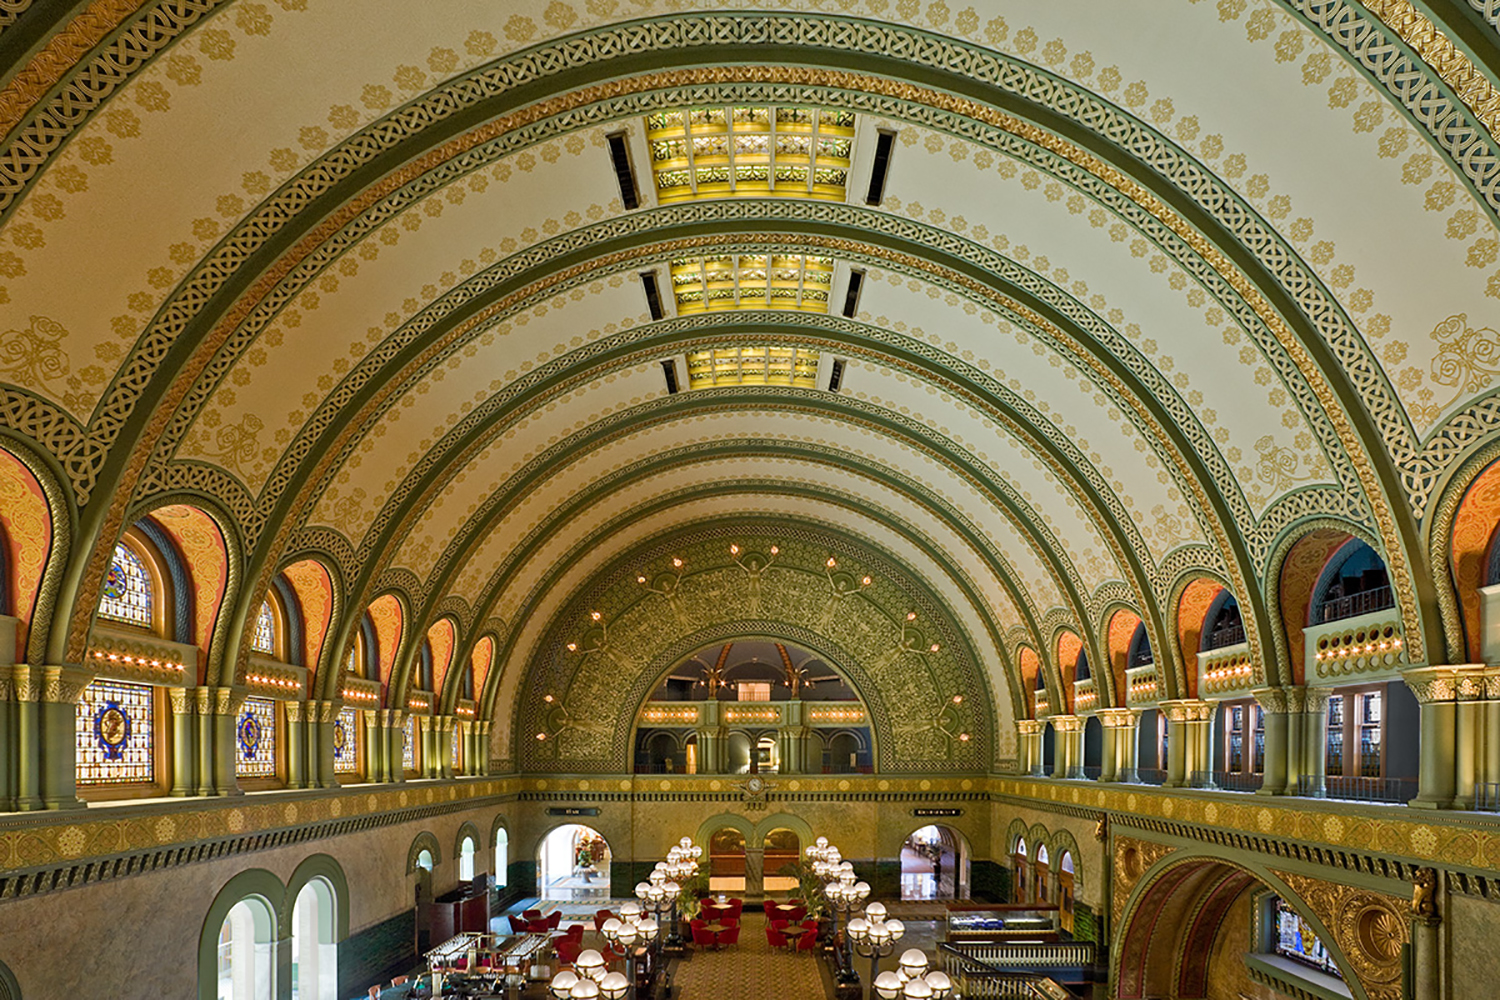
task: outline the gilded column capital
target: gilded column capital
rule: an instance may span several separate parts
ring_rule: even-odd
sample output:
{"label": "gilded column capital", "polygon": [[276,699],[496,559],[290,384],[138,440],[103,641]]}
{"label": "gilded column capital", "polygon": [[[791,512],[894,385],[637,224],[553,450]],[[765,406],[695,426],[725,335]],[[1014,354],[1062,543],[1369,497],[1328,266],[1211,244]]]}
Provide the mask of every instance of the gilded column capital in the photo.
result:
{"label": "gilded column capital", "polygon": [[1025,736],[1037,735],[1041,733],[1044,725],[1041,721],[1035,720],[1018,720],[1016,723],[1020,735]]}
{"label": "gilded column capital", "polygon": [[1274,714],[1287,714],[1287,703],[1284,690],[1278,687],[1257,688],[1250,692],[1265,713]]}
{"label": "gilded column capital", "polygon": [[216,714],[232,716],[236,716],[240,713],[249,694],[248,688],[236,686],[237,687],[223,687],[214,689]]}
{"label": "gilded column capital", "polygon": [[1405,671],[1400,676],[1421,704],[1467,700],[1477,697],[1476,690],[1483,690],[1486,667],[1481,663],[1460,665],[1428,666]]}
{"label": "gilded column capital", "polygon": [[196,708],[195,689],[175,687],[167,689],[172,713],[176,715],[189,715],[196,714]]}
{"label": "gilded column capital", "polygon": [[1105,728],[1125,728],[1134,725],[1138,720],[1140,714],[1138,710],[1126,708],[1104,708],[1098,710],[1096,714]]}
{"label": "gilded column capital", "polygon": [[10,669],[12,688],[15,700],[23,702],[39,702],[45,686],[45,679],[40,668],[27,664],[15,664]]}
{"label": "gilded column capital", "polygon": [[304,715],[304,703],[299,701],[291,700],[284,703],[284,708],[286,717],[286,721],[290,724],[296,724],[302,722]]}
{"label": "gilded column capital", "polygon": [[42,701],[57,704],[76,704],[83,691],[96,676],[95,672],[80,667],[63,665],[55,666],[50,665],[43,668],[44,684],[42,695]]}
{"label": "gilded column capital", "polygon": [[1181,699],[1176,699],[1158,702],[1158,710],[1165,715],[1169,722],[1181,723],[1195,721],[1199,719],[1200,706],[1207,705],[1212,709],[1212,703]]}
{"label": "gilded column capital", "polygon": [[205,687],[197,687],[190,690],[194,707],[197,714],[201,716],[213,716],[214,699],[213,690]]}
{"label": "gilded column capital", "polygon": [[416,716],[417,721],[417,725],[421,733],[425,735],[432,730],[434,720],[432,716]]}
{"label": "gilded column capital", "polygon": [[1290,686],[1283,689],[1286,695],[1287,709],[1290,714],[1300,714],[1305,711],[1307,688],[1300,686]]}
{"label": "gilded column capital", "polygon": [[336,720],[342,709],[342,703],[334,700],[316,702],[317,708],[317,721],[324,723],[330,723]]}
{"label": "gilded column capital", "polygon": [[1333,693],[1333,689],[1324,687],[1306,687],[1304,691],[1304,712],[1309,713],[1322,713],[1327,711],[1328,702]]}
{"label": "gilded column capital", "polygon": [[1055,731],[1062,733],[1078,732],[1082,730],[1084,722],[1082,717],[1075,715],[1055,715],[1048,720],[1054,727]]}
{"label": "gilded column capital", "polygon": [[1500,666],[1492,666],[1485,669],[1484,676],[1485,696],[1486,700],[1500,700]]}

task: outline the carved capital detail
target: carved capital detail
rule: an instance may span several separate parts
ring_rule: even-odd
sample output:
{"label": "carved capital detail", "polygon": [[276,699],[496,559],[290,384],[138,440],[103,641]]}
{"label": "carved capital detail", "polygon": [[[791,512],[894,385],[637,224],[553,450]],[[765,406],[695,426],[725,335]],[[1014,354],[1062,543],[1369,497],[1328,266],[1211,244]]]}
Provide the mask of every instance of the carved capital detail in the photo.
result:
{"label": "carved capital detail", "polygon": [[287,724],[297,724],[302,721],[304,713],[304,704],[299,701],[285,701],[284,706]]}
{"label": "carved capital detail", "polygon": [[1113,862],[1113,893],[1112,908],[1115,926],[1119,926],[1129,897],[1145,873],[1159,861],[1176,850],[1174,846],[1129,837],[1117,836],[1114,841]]}
{"label": "carved capital detail", "polygon": [[1309,714],[1326,712],[1329,699],[1334,691],[1330,688],[1309,687],[1304,689],[1305,693],[1304,711]]}
{"label": "carved capital detail", "polygon": [[1401,676],[1418,701],[1423,704],[1475,698],[1484,689],[1486,669],[1482,664],[1433,666],[1404,671]]}
{"label": "carved capital detail", "polygon": [[1019,720],[1016,724],[1019,732],[1021,736],[1029,736],[1038,735],[1042,732],[1044,724],[1040,721],[1036,720]]}
{"label": "carved capital detail", "polygon": [[1252,695],[1265,713],[1274,714],[1285,714],[1287,710],[1287,703],[1284,690],[1280,688],[1262,688],[1251,691]]}

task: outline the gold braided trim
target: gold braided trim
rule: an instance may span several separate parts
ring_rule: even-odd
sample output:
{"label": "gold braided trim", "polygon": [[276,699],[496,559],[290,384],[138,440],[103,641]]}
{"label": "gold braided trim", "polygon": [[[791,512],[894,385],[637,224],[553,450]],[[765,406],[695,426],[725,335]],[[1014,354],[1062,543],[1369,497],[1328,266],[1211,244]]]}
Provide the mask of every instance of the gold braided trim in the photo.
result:
{"label": "gold braided trim", "polygon": [[6,135],[21,122],[29,110],[41,99],[92,49],[127,18],[141,8],[148,0],[96,0],[62,30],[52,36],[46,44],[0,93],[0,135]]}
{"label": "gold braided trim", "polygon": [[1408,0],[1359,0],[1363,5],[1414,51],[1457,96],[1493,137],[1500,138],[1500,92],[1463,51]]}

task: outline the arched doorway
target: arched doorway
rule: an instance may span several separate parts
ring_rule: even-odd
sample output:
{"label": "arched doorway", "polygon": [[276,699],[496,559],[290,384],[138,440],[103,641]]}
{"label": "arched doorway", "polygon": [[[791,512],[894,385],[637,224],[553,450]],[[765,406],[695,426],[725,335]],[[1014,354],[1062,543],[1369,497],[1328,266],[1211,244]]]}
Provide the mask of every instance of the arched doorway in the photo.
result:
{"label": "arched doorway", "polygon": [[332,886],[323,878],[314,878],[304,885],[295,899],[292,924],[292,1000],[337,1000],[338,986],[337,946],[335,939],[336,902]]}
{"label": "arched doorway", "polygon": [[564,900],[604,898],[609,895],[611,851],[602,834],[590,827],[577,824],[567,824],[550,831],[538,847],[539,893],[542,899]]}
{"label": "arched doorway", "polygon": [[710,873],[710,889],[716,893],[744,893],[746,888],[746,843],[744,833],[732,827],[726,827],[714,832],[709,839]]}
{"label": "arched doorway", "polygon": [[1030,862],[1027,843],[1024,837],[1018,837],[1012,855],[1012,875],[1011,902],[1021,903],[1030,901]]}
{"label": "arched doorway", "polygon": [[509,839],[508,830],[503,826],[498,826],[495,833],[495,884],[497,888],[504,889],[508,884],[509,848]]}
{"label": "arched doorway", "polygon": [[1036,856],[1032,865],[1033,871],[1034,901],[1044,904],[1051,902],[1050,886],[1049,882],[1051,877],[1049,852],[1045,844],[1038,844],[1036,848]]}
{"label": "arched doorway", "polygon": [[218,943],[218,1000],[273,1000],[276,994],[274,974],[273,952],[276,935],[274,915],[269,905],[260,897],[250,897],[234,904],[230,909],[221,928]]}
{"label": "arched doorway", "polygon": [[435,863],[433,851],[424,847],[417,852],[411,873],[415,878],[416,948],[419,954],[425,952],[430,945],[429,935],[431,903],[433,899],[432,876]]}
{"label": "arched doorway", "polygon": [[967,842],[961,833],[945,825],[928,825],[915,830],[903,844],[900,855],[902,900],[943,900],[968,898],[970,860]]}
{"label": "arched doorway", "polygon": [[1072,933],[1074,926],[1075,878],[1075,865],[1071,852],[1065,851],[1060,856],[1057,877],[1057,904],[1059,908],[1059,924],[1062,930]]}
{"label": "arched doorway", "polygon": [[782,827],[769,831],[763,839],[763,883],[765,894],[789,894],[799,886],[799,879],[795,873],[782,874],[783,869],[797,864],[801,856],[801,842],[796,832]]}
{"label": "arched doorway", "polygon": [[[1325,927],[1287,888],[1271,884],[1249,871],[1212,859],[1191,859],[1164,869],[1134,892],[1134,902],[1115,933],[1115,995],[1126,1000],[1151,997],[1264,996],[1268,992],[1251,978],[1252,969],[1274,970],[1278,979],[1305,980],[1324,988],[1315,995],[1335,995],[1341,985],[1327,980],[1349,977],[1350,967]],[[1373,976],[1364,983],[1400,984],[1402,949],[1409,939],[1409,916],[1395,899],[1382,904],[1373,894],[1360,920],[1380,929],[1370,937],[1381,942],[1365,958],[1378,957],[1365,971]],[[1250,940],[1248,953],[1245,928],[1262,928]]]}

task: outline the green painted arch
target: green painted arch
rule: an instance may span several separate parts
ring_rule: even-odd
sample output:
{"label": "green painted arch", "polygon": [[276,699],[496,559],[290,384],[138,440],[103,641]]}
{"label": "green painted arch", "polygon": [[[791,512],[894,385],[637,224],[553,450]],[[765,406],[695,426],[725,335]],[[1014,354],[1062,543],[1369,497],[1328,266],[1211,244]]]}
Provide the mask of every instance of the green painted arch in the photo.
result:
{"label": "green painted arch", "polygon": [[[957,675],[955,691],[985,691],[985,707],[969,730],[974,736],[961,760],[991,745],[990,690],[973,645],[943,599],[923,584],[921,576],[875,547],[851,553],[849,543],[822,526],[801,526],[784,517],[769,521],[748,517],[696,523],[692,532],[670,531],[642,542],[593,573],[589,582],[576,587],[544,628],[541,649],[517,692],[515,732],[518,744],[530,745],[519,736],[542,731],[541,716],[558,711],[541,700],[549,693],[566,703],[581,696],[576,688],[580,674],[565,662],[567,642],[589,639],[582,633],[592,610],[600,611],[607,626],[636,611],[645,601],[634,581],[634,568],[671,554],[681,554],[690,566],[706,567],[695,574],[724,572],[734,579],[723,553],[713,559],[715,549],[737,540],[749,552],[754,544],[779,544],[785,553],[777,572],[795,571],[811,576],[813,563],[820,567],[829,550],[859,560],[876,570],[877,587],[863,593],[861,607],[869,603],[903,640],[907,634],[895,624],[909,610],[916,610],[922,622],[933,622],[942,651],[932,655]],[[756,610],[752,601],[748,620],[724,609],[722,601],[712,601],[709,615],[689,637],[671,641],[669,629],[648,629],[653,653],[632,656],[632,689],[620,693],[614,713],[614,755],[625,753],[620,734],[628,733],[637,708],[650,689],[646,685],[674,661],[710,643],[732,638],[777,637],[796,643],[838,662],[867,700],[881,747],[886,747],[885,770],[901,770],[893,765],[895,741],[889,728],[883,731],[887,687],[868,673],[869,665],[847,650],[845,641],[811,630],[805,622],[777,620],[775,608]],[[626,670],[611,651],[598,654],[614,661],[623,674]],[[893,612],[882,605],[899,600],[901,609]],[[636,618],[634,628],[643,628],[646,619]],[[826,580],[819,574],[817,582],[826,592]],[[608,690],[619,692],[618,676]],[[534,678],[545,676],[546,691]],[[934,704],[949,694],[934,694]],[[904,659],[896,655],[889,667]]]}
{"label": "green painted arch", "polygon": [[[454,845],[453,856],[456,860],[462,856],[462,847],[465,837],[471,838],[474,845],[474,855],[477,861],[485,844],[480,835],[478,827],[471,821],[465,821],[459,828],[454,837]],[[489,843],[493,844],[493,840]]]}
{"label": "green painted arch", "polygon": [[62,637],[66,630],[55,628],[53,610],[57,605],[69,571],[69,554],[78,529],[78,515],[74,500],[62,486],[68,479],[54,456],[34,440],[7,427],[0,427],[0,447],[27,469],[40,485],[48,511],[52,540],[44,565],[30,619],[27,625],[26,652],[31,662],[40,663],[66,662],[50,658],[55,650],[54,637]]}
{"label": "green painted arch", "polygon": [[[652,509],[634,511],[601,525],[587,537],[575,543],[562,565],[566,565],[596,545],[612,531],[617,530],[651,514]],[[846,557],[859,560],[864,552],[879,551],[879,546],[863,535],[842,531],[829,535],[838,540]],[[536,611],[541,598],[560,576],[561,570],[554,570],[543,583],[537,585],[532,596],[516,616],[518,620],[524,620]],[[492,679],[488,685],[482,710],[485,717],[493,716],[494,703],[501,681],[499,673],[492,672]],[[1001,637],[995,624],[987,619],[986,626],[1001,658],[1002,668],[1009,670],[1008,657]],[[509,662],[518,636],[513,631],[498,655],[502,662]],[[939,554],[929,551],[928,555],[950,574],[950,578],[965,581],[964,575],[946,564]],[[964,595],[975,608],[982,607],[976,592],[965,583],[963,587]],[[484,597],[487,604],[495,602],[499,598],[498,579]],[[691,530],[695,525],[656,533],[653,537],[657,543],[674,531]],[[673,502],[670,498],[661,502],[668,505]],[[804,520],[799,524],[811,523]]]}
{"label": "green painted arch", "polygon": [[763,847],[766,836],[778,829],[787,829],[797,835],[802,850],[815,843],[816,835],[805,819],[791,812],[782,811],[765,815],[754,825],[754,841],[747,839],[747,844],[753,843],[758,847]]}
{"label": "green painted arch", "polygon": [[1257,600],[1241,599],[1234,592],[1234,586],[1224,575],[1201,569],[1188,569],[1181,572],[1173,582],[1167,607],[1172,627],[1168,634],[1169,646],[1167,653],[1170,671],[1163,672],[1162,653],[1153,643],[1152,649],[1157,670],[1158,684],[1165,683],[1167,698],[1187,698],[1189,671],[1196,680],[1197,663],[1195,658],[1191,663],[1184,658],[1193,654],[1185,654],[1179,647],[1180,624],[1178,620],[1179,604],[1182,594],[1196,580],[1207,579],[1230,591],[1242,608],[1242,619],[1247,603],[1255,620],[1246,623],[1245,631],[1252,663],[1263,663],[1266,646],[1261,644],[1261,632],[1252,626],[1259,624],[1269,626],[1272,622],[1258,605],[1259,591],[1254,592]]}
{"label": "green painted arch", "polygon": [[425,830],[418,833],[409,846],[406,864],[406,874],[410,875],[416,873],[418,869],[418,857],[423,850],[428,851],[432,857],[434,868],[443,862],[441,847],[435,835]]}
{"label": "green painted arch", "polygon": [[1030,836],[1030,831],[1024,821],[1019,818],[1014,818],[1007,827],[1005,843],[1006,847],[1006,861],[1017,852],[1020,842],[1024,839],[1028,847],[1028,858],[1031,843]]}
{"label": "green painted arch", "polygon": [[[940,508],[950,529],[957,530],[991,560],[991,568],[1029,628],[1037,628],[1024,585],[1018,582],[1001,555],[990,547],[982,534],[977,529],[965,526],[965,519],[956,512]],[[548,536],[533,539],[516,559],[509,559],[497,568],[483,598],[484,603],[493,601],[498,592],[497,588],[513,573],[526,552],[533,551],[547,540]],[[848,452],[831,455],[814,455],[819,460],[849,461],[852,467],[873,474],[882,479],[899,478],[892,471],[870,466],[865,460]],[[634,517],[644,516],[657,507],[678,502],[690,496],[700,496],[723,491],[726,487],[702,486],[636,511]],[[842,505],[843,497],[826,490],[814,490],[793,485],[779,487],[783,492],[793,495],[806,495],[825,503],[838,501]],[[927,552],[938,564],[946,567],[951,576],[964,576],[945,557],[942,550],[928,546]],[[1003,647],[997,625],[990,625],[997,645]],[[629,477],[646,470],[644,466],[625,471],[622,476]],[[563,516],[577,510],[576,506],[564,509],[559,516],[559,524],[567,519]],[[910,537],[920,537],[917,526],[905,526]],[[880,516],[895,523],[902,520],[887,512]],[[662,460],[671,461],[673,456],[669,454]],[[600,531],[596,531],[592,537],[599,538]]]}
{"label": "green painted arch", "polygon": [[22,1000],[22,992],[19,982],[9,968],[4,963],[0,961],[0,1000]]}
{"label": "green painted arch", "polygon": [[1462,611],[1452,563],[1452,536],[1458,512],[1471,487],[1480,475],[1500,458],[1500,438],[1489,438],[1452,466],[1434,491],[1436,499],[1424,524],[1428,561],[1437,585],[1438,602],[1444,630],[1446,659],[1451,663],[1463,663],[1469,659]]}
{"label": "green painted arch", "polygon": [[[283,938],[286,925],[278,919],[285,908],[285,893],[283,885],[276,875],[263,869],[250,869],[236,874],[223,885],[210,905],[200,930],[197,952],[197,1000],[217,1000],[217,949],[220,932],[231,908],[243,900],[258,899],[265,909],[264,915],[269,924],[266,943],[275,943]],[[273,965],[273,993],[277,987],[278,969]]]}
{"label": "green painted arch", "polygon": [[713,834],[723,829],[732,829],[741,833],[747,846],[754,841],[756,825],[748,818],[740,814],[729,812],[722,812],[701,821],[693,841],[698,845],[703,846],[706,854]]}
{"label": "green painted arch", "polygon": [[338,943],[349,937],[349,915],[351,899],[347,878],[340,863],[330,855],[320,853],[308,857],[297,866],[286,885],[280,917],[281,926],[292,929],[295,904],[304,886],[316,879],[321,879],[329,885],[334,899],[334,911],[331,915],[331,941]]}
{"label": "green painted arch", "polygon": [[1083,873],[1082,857],[1075,837],[1066,828],[1058,828],[1052,835],[1049,848],[1050,854],[1057,860],[1052,870],[1061,872],[1061,860],[1064,854],[1070,854],[1073,860],[1074,868],[1073,874],[1075,894],[1080,895],[1084,892],[1085,881]]}

